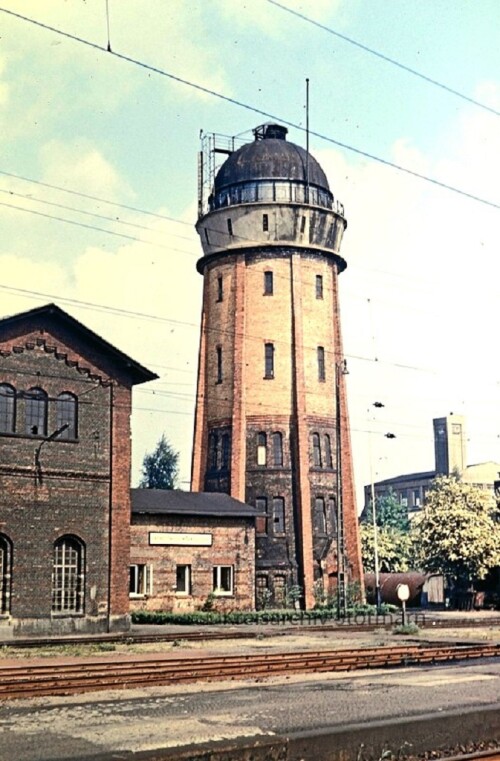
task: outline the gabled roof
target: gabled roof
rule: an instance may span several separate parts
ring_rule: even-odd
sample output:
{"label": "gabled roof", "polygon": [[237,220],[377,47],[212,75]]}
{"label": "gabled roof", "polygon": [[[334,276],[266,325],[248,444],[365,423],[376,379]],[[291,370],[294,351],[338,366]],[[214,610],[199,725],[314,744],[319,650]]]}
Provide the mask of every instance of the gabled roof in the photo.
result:
{"label": "gabled roof", "polygon": [[225,493],[189,492],[178,490],[169,490],[133,488],[131,494],[132,514],[159,514],[228,517],[256,517],[263,513],[256,508],[231,497]]}
{"label": "gabled roof", "polygon": [[71,316],[55,304],[51,303],[40,307],[0,319],[0,341],[14,337],[28,331],[38,331],[42,329],[55,334],[71,346],[71,337],[76,338],[84,345],[91,354],[104,360],[105,364],[118,370],[127,375],[133,385],[142,383],[156,379],[157,375],[137,362]]}

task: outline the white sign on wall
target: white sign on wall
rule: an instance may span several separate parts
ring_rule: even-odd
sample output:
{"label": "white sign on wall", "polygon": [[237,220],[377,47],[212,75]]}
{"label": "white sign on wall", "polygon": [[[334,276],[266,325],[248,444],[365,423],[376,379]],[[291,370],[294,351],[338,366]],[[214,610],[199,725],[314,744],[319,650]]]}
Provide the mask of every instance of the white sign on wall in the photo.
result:
{"label": "white sign on wall", "polygon": [[191,533],[169,532],[149,532],[149,545],[157,545],[190,546],[212,546],[212,534],[208,533]]}

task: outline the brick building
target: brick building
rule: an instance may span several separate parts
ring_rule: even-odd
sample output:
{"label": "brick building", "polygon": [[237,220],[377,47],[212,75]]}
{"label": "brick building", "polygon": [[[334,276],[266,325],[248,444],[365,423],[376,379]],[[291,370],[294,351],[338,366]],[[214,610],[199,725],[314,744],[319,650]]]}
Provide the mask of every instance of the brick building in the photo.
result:
{"label": "brick building", "polygon": [[[427,494],[436,476],[458,476],[461,481],[494,494],[494,483],[500,471],[500,463],[492,461],[467,465],[467,441],[465,420],[463,416],[451,413],[447,416],[433,419],[435,470],[404,474],[379,481],[374,483],[375,498],[382,498],[392,494],[398,502],[407,509],[410,516],[422,509]],[[363,517],[371,503],[371,483],[364,486],[364,502]]]}
{"label": "brick building", "polygon": [[258,513],[255,508],[241,503],[225,494],[139,489],[131,489],[132,510],[130,572],[130,610],[161,610],[179,612],[199,610],[209,601],[216,610],[252,610],[255,604],[255,523]]}
{"label": "brick building", "polygon": [[0,633],[4,638],[14,634],[88,632],[127,628],[129,621],[128,589],[130,531],[130,420],[132,387],[157,377],[53,304],[0,320]]}
{"label": "brick building", "polygon": [[[362,580],[346,397],[337,277],[347,266],[339,251],[346,222],[342,205],[335,201],[320,164],[302,148],[287,141],[285,127],[268,123],[254,130],[255,141],[234,150],[234,139],[224,145],[214,137],[204,146],[198,227],[204,255],[197,265],[204,278],[204,287],[191,487],[193,491],[220,491],[267,513],[256,536],[256,582],[279,605],[286,587],[300,585],[306,608],[314,606],[316,587],[330,593],[350,579]],[[216,174],[213,162],[222,150],[229,155]]]}

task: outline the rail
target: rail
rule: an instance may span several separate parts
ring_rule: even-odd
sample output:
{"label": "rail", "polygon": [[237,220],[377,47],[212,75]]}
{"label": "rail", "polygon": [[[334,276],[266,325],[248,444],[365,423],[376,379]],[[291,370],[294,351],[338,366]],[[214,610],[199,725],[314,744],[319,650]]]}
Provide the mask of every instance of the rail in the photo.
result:
{"label": "rail", "polygon": [[295,674],[346,671],[361,669],[443,663],[461,660],[496,657],[500,656],[500,645],[493,644],[469,645],[410,645],[342,650],[305,651],[288,653],[281,653],[193,657],[191,652],[188,656],[175,658],[158,655],[133,660],[115,657],[31,663],[24,661],[0,664],[0,699],[27,698],[42,696],[65,695],[93,691],[155,686],[203,681],[260,679],[275,676]]}

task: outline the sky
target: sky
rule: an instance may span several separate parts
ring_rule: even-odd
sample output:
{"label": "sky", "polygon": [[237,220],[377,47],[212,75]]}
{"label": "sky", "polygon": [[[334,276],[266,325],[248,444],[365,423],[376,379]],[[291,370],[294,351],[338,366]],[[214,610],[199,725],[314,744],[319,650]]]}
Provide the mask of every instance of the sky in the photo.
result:
{"label": "sky", "polygon": [[[202,280],[194,265],[202,253],[194,228],[197,212],[197,161],[201,130],[252,139],[252,129],[272,118],[291,123],[288,139],[305,146],[305,81],[310,80],[310,149],[327,174],[332,192],[343,202],[348,223],[341,250],[349,266],[340,279],[342,321],[355,475],[360,509],[363,483],[404,473],[434,468],[432,418],[454,413],[467,416],[468,462],[500,461],[500,371],[495,335],[500,289],[500,51],[497,38],[500,10],[497,0],[282,0],[281,5],[263,0],[0,0],[0,318],[52,301],[161,377],[133,392],[133,485],[137,484],[144,456],[164,433],[180,455],[181,488],[189,487]],[[462,194],[408,174],[363,154],[373,156],[461,190]],[[92,43],[88,45],[4,12],[8,10]],[[369,48],[445,86],[438,86],[364,49]]]}

